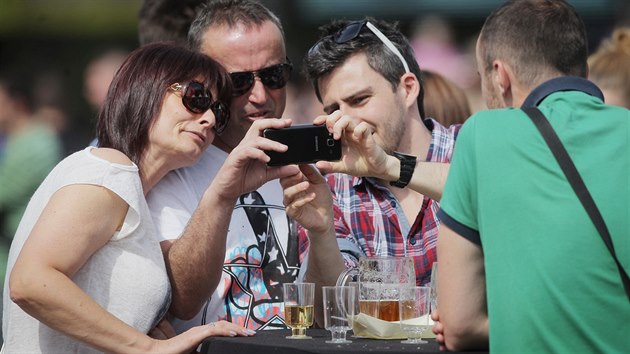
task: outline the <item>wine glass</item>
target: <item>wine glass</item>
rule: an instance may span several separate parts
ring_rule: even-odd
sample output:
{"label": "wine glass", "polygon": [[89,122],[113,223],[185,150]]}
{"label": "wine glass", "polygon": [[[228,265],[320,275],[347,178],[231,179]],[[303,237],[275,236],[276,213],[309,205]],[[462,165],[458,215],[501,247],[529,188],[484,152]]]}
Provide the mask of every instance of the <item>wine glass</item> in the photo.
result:
{"label": "wine glass", "polygon": [[430,313],[433,313],[437,307],[437,286],[438,280],[437,276],[438,268],[438,263],[437,261],[432,264],[432,268],[430,282]]}
{"label": "wine glass", "polygon": [[430,287],[424,287],[414,286],[412,287],[402,287],[399,292],[399,297],[400,301],[399,308],[401,330],[406,333],[407,339],[400,342],[406,344],[422,344],[428,342],[421,339],[422,334],[429,326],[428,320],[429,314],[429,303]]}
{"label": "wine glass", "polygon": [[283,287],[284,303],[285,321],[292,331],[292,335],[285,337],[291,339],[310,339],[311,337],[306,335],[306,328],[313,326],[314,304],[314,295],[315,283],[284,283]]}
{"label": "wine glass", "polygon": [[352,328],[352,320],[355,314],[355,287],[351,286],[322,286],[324,314],[324,326],[326,330],[330,331],[332,335],[332,339],[325,342],[327,343],[338,344],[351,343],[353,342],[346,339],[346,332]]}

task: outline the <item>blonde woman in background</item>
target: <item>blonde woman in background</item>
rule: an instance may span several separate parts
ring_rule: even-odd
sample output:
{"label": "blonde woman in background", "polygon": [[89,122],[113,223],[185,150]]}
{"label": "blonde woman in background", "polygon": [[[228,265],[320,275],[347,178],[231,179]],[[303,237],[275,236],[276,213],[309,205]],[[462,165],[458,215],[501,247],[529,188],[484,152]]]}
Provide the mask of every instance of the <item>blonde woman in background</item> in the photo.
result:
{"label": "blonde woman in background", "polygon": [[610,38],[603,41],[597,51],[590,56],[588,60],[589,68],[589,79],[599,86],[604,94],[606,103],[619,106],[625,107],[630,109],[630,27],[622,27],[615,30]]}
{"label": "blonde woman in background", "polygon": [[425,116],[433,118],[442,124],[443,126],[448,127],[453,124],[463,124],[466,119],[472,115],[472,113],[468,98],[464,90],[442,75],[435,72],[425,70],[421,72],[424,85],[424,100]]}

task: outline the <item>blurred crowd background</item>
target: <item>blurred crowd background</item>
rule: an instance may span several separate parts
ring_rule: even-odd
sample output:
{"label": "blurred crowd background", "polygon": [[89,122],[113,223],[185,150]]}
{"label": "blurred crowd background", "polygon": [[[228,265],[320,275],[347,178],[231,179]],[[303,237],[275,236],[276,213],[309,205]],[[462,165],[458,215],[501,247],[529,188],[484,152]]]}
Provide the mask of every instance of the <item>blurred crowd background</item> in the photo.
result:
{"label": "blurred crowd background", "polygon": [[[93,139],[96,114],[110,77],[124,55],[137,46],[137,15],[143,0],[0,0],[0,73],[17,73],[33,90],[36,116],[50,124],[61,137],[65,154],[81,149]],[[438,72],[465,90],[469,97],[473,111],[483,108],[478,100],[478,86],[474,60],[474,39],[486,16],[501,0],[285,0],[262,0],[282,19],[285,29],[289,56],[296,67],[291,83],[286,116],[306,122],[321,112],[309,85],[303,81],[299,70],[303,55],[317,38],[319,26],[334,18],[357,18],[367,15],[397,21],[412,42],[422,69]],[[630,25],[630,0],[572,0],[573,4],[584,18],[589,34],[591,50],[595,50],[602,38],[608,36],[616,25]],[[191,0],[170,0],[178,3]]]}

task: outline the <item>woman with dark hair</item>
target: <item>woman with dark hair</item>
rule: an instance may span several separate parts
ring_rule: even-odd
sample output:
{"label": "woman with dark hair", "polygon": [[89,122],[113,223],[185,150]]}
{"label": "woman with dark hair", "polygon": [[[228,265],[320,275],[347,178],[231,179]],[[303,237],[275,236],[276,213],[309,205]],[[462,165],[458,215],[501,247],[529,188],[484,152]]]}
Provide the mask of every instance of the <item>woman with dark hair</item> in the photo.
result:
{"label": "woman with dark hair", "polygon": [[[251,331],[227,322],[220,322],[198,327],[168,340],[157,340],[147,335],[163,317],[170,305],[171,288],[164,260],[145,198],[146,193],[169,171],[193,164],[226,124],[229,117],[227,106],[232,93],[229,77],[222,67],[206,56],[169,44],[155,44],[143,47],[130,54],[114,78],[97,124],[98,147],[90,147],[69,156],[56,166],[32,197],[17,231],[10,251],[4,297],[3,332],[6,352],[69,352],[172,353],[190,352],[206,337],[214,335],[252,335]],[[225,162],[234,165],[245,159],[236,157]]]}

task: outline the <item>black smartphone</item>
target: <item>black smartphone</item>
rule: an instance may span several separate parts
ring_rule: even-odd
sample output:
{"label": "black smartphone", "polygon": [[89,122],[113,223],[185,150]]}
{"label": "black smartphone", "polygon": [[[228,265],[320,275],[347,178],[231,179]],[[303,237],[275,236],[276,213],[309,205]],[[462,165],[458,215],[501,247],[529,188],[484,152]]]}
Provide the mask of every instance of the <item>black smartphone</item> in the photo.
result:
{"label": "black smartphone", "polygon": [[281,143],[288,146],[288,150],[282,153],[273,151],[266,151],[266,153],[271,159],[268,163],[269,166],[279,166],[293,164],[300,164],[313,163],[320,160],[335,161],[341,159],[341,141],[333,139],[332,134],[329,133],[325,125],[298,125],[280,129],[266,129],[262,132],[264,137]]}

